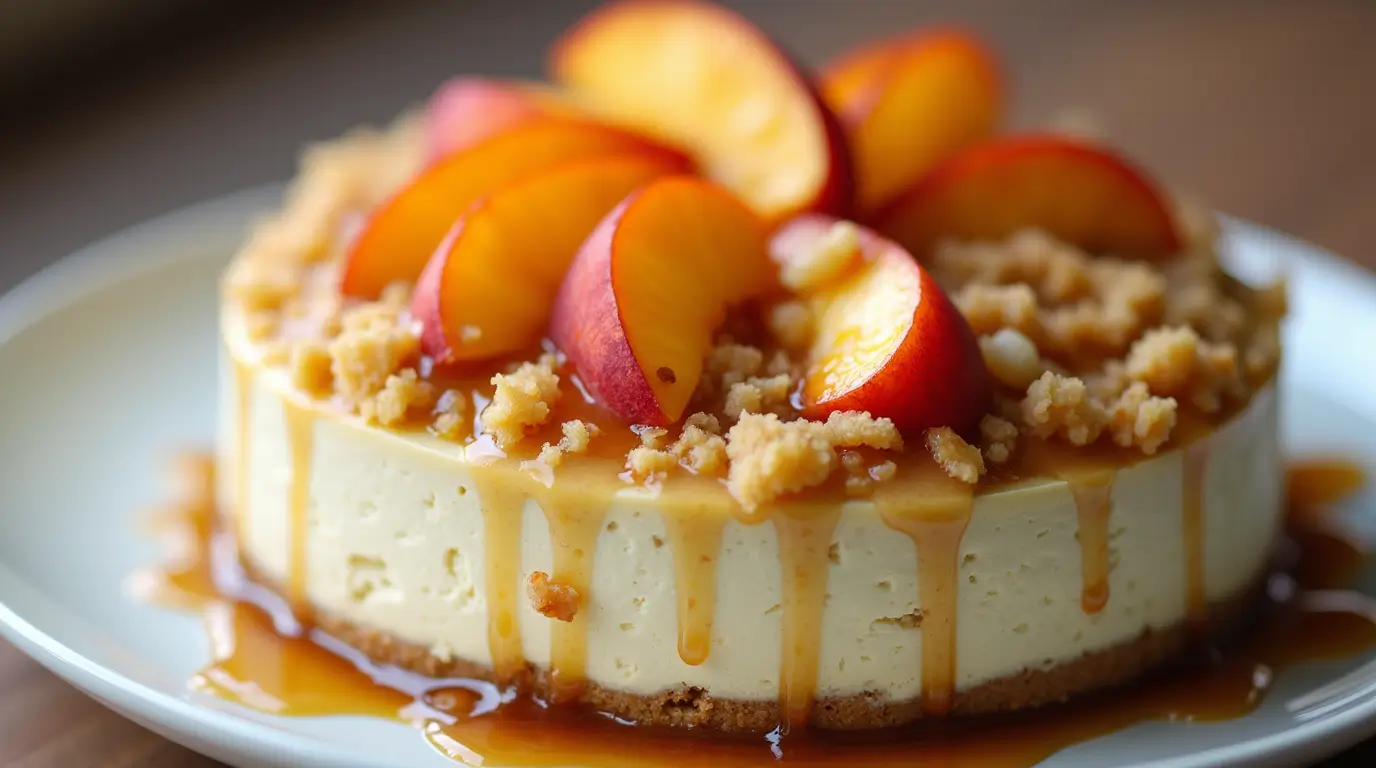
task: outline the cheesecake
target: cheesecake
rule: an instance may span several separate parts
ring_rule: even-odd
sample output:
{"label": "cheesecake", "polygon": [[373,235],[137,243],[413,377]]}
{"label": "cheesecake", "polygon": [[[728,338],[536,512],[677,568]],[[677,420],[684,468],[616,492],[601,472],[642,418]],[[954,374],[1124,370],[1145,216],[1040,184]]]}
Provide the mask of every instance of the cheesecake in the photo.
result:
{"label": "cheesecake", "polygon": [[297,618],[381,661],[433,677],[481,679],[560,706],[586,707],[638,724],[749,732],[785,728],[867,729],[1032,708],[1130,682],[1243,625],[1267,573],[1284,518],[1276,384],[1283,291],[1244,285],[1221,269],[1213,217],[1176,200],[1136,165],[1097,138],[998,132],[999,70],[982,42],[962,32],[921,32],[867,46],[813,79],[744,19],[702,2],[618,2],[594,13],[555,44],[550,85],[458,77],[415,114],[310,148],[280,210],[257,224],[223,278],[218,508],[249,578],[285,598]]}

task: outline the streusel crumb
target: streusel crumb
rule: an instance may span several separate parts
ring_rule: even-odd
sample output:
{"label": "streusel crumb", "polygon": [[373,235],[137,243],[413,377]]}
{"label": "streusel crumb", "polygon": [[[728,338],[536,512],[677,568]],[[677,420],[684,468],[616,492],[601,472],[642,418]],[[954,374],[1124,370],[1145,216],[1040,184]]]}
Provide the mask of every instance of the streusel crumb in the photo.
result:
{"label": "streusel crumb", "polygon": [[329,345],[335,389],[350,402],[359,403],[380,391],[392,374],[415,363],[420,355],[419,331],[413,322],[403,322],[403,311],[382,302],[359,305],[343,314],[341,332]]}
{"label": "streusel crumb", "polygon": [[570,585],[551,579],[548,574],[541,571],[533,571],[528,579],[526,593],[534,610],[545,617],[565,622],[572,622],[581,605],[582,597],[577,589]]}
{"label": "streusel crumb", "polygon": [[289,368],[292,384],[303,391],[316,395],[329,392],[333,387],[332,359],[328,346],[323,342],[312,339],[305,339],[291,346]]}
{"label": "streusel crumb", "polygon": [[1023,421],[1039,438],[1058,435],[1075,445],[1084,445],[1096,441],[1106,424],[1107,416],[1102,405],[1091,398],[1083,380],[1047,372],[1030,385],[1021,405]]}
{"label": "streusel crumb", "polygon": [[681,466],[697,474],[710,475],[724,475],[728,461],[725,440],[719,435],[693,424],[688,424],[669,450]]}
{"label": "streusel crumb", "polygon": [[752,377],[729,387],[723,407],[723,412],[729,419],[738,419],[742,413],[777,413],[785,416],[789,408],[789,395],[792,388],[792,379],[787,373],[766,378]]}
{"label": "streusel crumb", "polygon": [[767,319],[770,331],[775,339],[786,349],[794,351],[805,350],[812,340],[815,326],[815,319],[812,311],[805,303],[796,300],[782,301],[770,308]]}
{"label": "streusel crumb", "polygon": [[1153,454],[1169,439],[1177,421],[1177,403],[1175,399],[1153,396],[1143,382],[1133,382],[1121,394],[1109,409],[1109,421],[1108,428],[1114,442],[1123,447],[1138,446],[1145,454]]}
{"label": "streusel crumb", "polygon": [[464,426],[468,416],[468,402],[461,392],[452,389],[444,391],[438,399],[432,412],[433,420],[431,426],[431,431],[440,437],[451,440],[457,440],[464,436],[465,432]]}
{"label": "streusel crumb", "polygon": [[947,426],[928,430],[925,436],[926,445],[933,457],[946,473],[954,479],[971,484],[977,483],[986,470],[983,457],[979,449],[971,445]]}
{"label": "streusel crumb", "polygon": [[982,451],[987,463],[1002,464],[1008,461],[1016,447],[1019,431],[1017,425],[1010,421],[991,414],[986,414],[981,421],[980,427]]}
{"label": "streusel crumb", "polygon": [[[561,423],[562,438],[556,443],[544,443],[535,462],[551,469],[560,465],[566,455],[586,453],[593,438],[601,433],[596,425],[579,420],[571,420]],[[523,462],[524,467],[532,462]]]}
{"label": "streusel crumb", "polygon": [[838,412],[831,414],[826,422],[802,420],[784,422],[775,414],[744,414],[727,434],[726,451],[730,461],[727,483],[730,490],[746,510],[755,510],[780,496],[824,483],[840,461],[837,449],[866,447],[882,450],[902,450],[902,437],[892,422],[885,418],[876,419],[864,412]]}
{"label": "streusel crumb", "polygon": [[1205,412],[1215,412],[1222,407],[1226,398],[1240,393],[1242,385],[1236,348],[1230,344],[1219,344],[1203,341],[1194,329],[1183,326],[1153,329],[1133,344],[1126,359],[1125,372],[1131,380],[1145,383],[1152,394],[1186,399]]}
{"label": "streusel crumb", "polygon": [[513,446],[522,440],[530,429],[546,423],[553,407],[560,400],[559,377],[555,370],[556,362],[552,356],[544,355],[538,362],[521,364],[514,373],[494,375],[491,382],[496,388],[490,403],[481,415],[484,432],[492,436],[499,447],[505,448]]}
{"label": "streusel crumb", "polygon": [[375,421],[384,426],[394,426],[402,423],[410,417],[428,412],[435,403],[435,388],[431,383],[421,380],[414,368],[406,368],[399,373],[388,376],[382,389],[371,399],[363,401],[360,405],[360,413],[365,420]]}
{"label": "streusel crumb", "polygon": [[626,466],[633,476],[639,480],[660,479],[676,468],[681,467],[696,474],[723,475],[727,465],[726,443],[720,434],[720,424],[716,417],[699,411],[689,416],[679,437],[666,447],[664,441],[667,431],[659,428],[641,430],[642,445],[628,452]]}
{"label": "streusel crumb", "polygon": [[1037,298],[1031,287],[1024,283],[997,285],[970,283],[956,291],[952,299],[977,335],[989,335],[1006,328],[1018,330],[1025,335],[1042,335],[1037,317]]}

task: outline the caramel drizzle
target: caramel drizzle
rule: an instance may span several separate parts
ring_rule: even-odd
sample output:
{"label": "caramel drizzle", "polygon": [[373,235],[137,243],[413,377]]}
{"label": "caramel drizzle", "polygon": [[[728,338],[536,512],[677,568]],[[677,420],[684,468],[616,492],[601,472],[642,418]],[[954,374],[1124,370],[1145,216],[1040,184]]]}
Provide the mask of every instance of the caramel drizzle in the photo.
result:
{"label": "caramel drizzle", "polygon": [[835,527],[840,517],[839,505],[828,505],[776,510],[773,519],[778,538],[782,575],[782,656],[780,686],[780,705],[783,731],[805,726],[815,699],[829,564],[829,551]]}
{"label": "caramel drizzle", "polygon": [[314,437],[315,415],[312,409],[293,402],[290,398],[283,398],[283,410],[289,447],[291,470],[288,504],[290,536],[286,597],[298,619],[305,615],[304,610],[307,604],[307,570],[310,491]]}
{"label": "caramel drizzle", "polygon": [[251,459],[251,418],[253,377],[251,368],[231,355],[237,408],[236,415],[236,462],[234,528],[237,540],[246,547],[250,531],[249,466]]}
{"label": "caramel drizzle", "polygon": [[600,504],[589,504],[585,499],[565,498],[553,493],[539,493],[538,502],[548,521],[553,557],[551,579],[571,587],[581,596],[579,608],[571,622],[552,621],[550,644],[550,698],[555,703],[575,701],[580,697],[584,687],[587,656],[588,617],[595,550],[606,508]]}
{"label": "caramel drizzle", "polygon": [[1182,516],[1183,550],[1185,562],[1187,619],[1193,627],[1202,627],[1207,617],[1207,600],[1204,581],[1204,484],[1208,461],[1210,445],[1208,439],[1201,439],[1187,447],[1184,465]]}
{"label": "caramel drizzle", "polygon": [[1112,504],[1112,493],[1116,472],[1108,470],[1066,480],[1076,503],[1078,534],[1081,553],[1082,587],[1081,604],[1084,614],[1094,614],[1099,612],[1106,606],[1109,596],[1109,523]]}
{"label": "caramel drizzle", "polygon": [[489,652],[497,682],[507,684],[514,682],[525,666],[518,615],[520,588],[519,581],[522,551],[523,506],[526,496],[509,483],[496,482],[488,483],[477,481],[483,472],[475,468],[474,477],[484,525],[484,582]]}
{"label": "caramel drizzle", "polygon": [[951,479],[934,463],[918,466],[912,474],[890,483],[874,498],[881,517],[889,527],[906,535],[913,541],[917,558],[918,605],[921,613],[921,644],[922,706],[924,713],[935,716],[945,715],[950,709],[954,698],[956,674],[957,605],[961,543],[973,512],[974,486]]}
{"label": "caramel drizzle", "polygon": [[709,656],[716,599],[717,568],[726,516],[705,508],[690,512],[665,514],[665,524],[674,561],[679,658],[687,665],[696,666],[704,663]]}

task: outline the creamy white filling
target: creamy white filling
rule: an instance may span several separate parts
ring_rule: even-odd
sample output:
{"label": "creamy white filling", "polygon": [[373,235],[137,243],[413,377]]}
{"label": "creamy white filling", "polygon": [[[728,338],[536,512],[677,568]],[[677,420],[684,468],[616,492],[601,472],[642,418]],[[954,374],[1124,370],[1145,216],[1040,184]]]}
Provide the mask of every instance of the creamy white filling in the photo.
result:
{"label": "creamy white filling", "polygon": [[[1183,526],[1184,456],[1177,450],[1125,469],[1117,475],[1109,524],[1109,599],[1102,611],[1090,615],[1081,608],[1082,572],[1076,505],[1065,483],[1041,482],[979,495],[961,545],[956,607],[956,688],[965,689],[1029,669],[1046,668],[1138,638],[1145,629],[1172,626],[1186,620],[1186,573]],[[425,435],[402,435],[337,416],[315,419],[306,547],[305,594],[311,603],[335,616],[432,649],[437,657],[490,663],[481,500],[460,447]],[[783,603],[778,539],[772,523],[727,523],[717,570],[718,585],[709,658],[699,666],[686,665],[678,654],[675,570],[659,501],[630,487],[615,496],[597,541],[587,613],[587,679],[608,688],[647,695],[686,685],[707,688],[714,696],[753,700],[774,699],[779,695]],[[847,503],[834,534],[836,557],[828,564],[827,599],[820,635],[817,694],[827,697],[877,691],[896,700],[921,694],[922,630],[893,620],[918,611],[917,559],[912,540],[885,525],[868,502]],[[1204,589],[1210,602],[1235,597],[1263,570],[1281,522],[1281,479],[1275,391],[1268,389],[1216,435],[1204,479]],[[258,369],[253,376],[248,424],[250,444],[245,553],[272,579],[287,581],[291,548],[289,503],[291,457],[282,402],[289,385],[281,371]],[[542,510],[527,501],[519,576],[552,568],[551,536]],[[522,596],[518,620],[525,658],[540,666],[549,664],[551,620],[536,613]],[[238,398],[222,397],[222,501],[233,511]],[[225,391],[233,392],[232,365],[226,363]]]}

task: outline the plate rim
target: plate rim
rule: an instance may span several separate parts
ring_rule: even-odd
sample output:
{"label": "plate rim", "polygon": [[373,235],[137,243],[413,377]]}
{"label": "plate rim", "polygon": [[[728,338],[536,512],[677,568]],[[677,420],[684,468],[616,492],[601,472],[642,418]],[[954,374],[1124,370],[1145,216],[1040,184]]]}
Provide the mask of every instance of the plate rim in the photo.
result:
{"label": "plate rim", "polygon": [[[192,735],[219,748],[241,750],[274,760],[286,758],[320,764],[357,765],[359,755],[297,730],[281,729],[226,711],[201,706],[191,699],[166,693],[89,658],[38,627],[8,603],[15,594],[33,601],[48,600],[35,587],[0,561],[0,635],[51,672],[126,717],[192,749],[186,738]],[[267,212],[286,186],[280,182],[249,188],[189,205],[135,224],[93,242],[37,271],[0,296],[0,347],[61,309],[88,299],[138,275],[205,258],[203,250],[167,247],[179,232],[194,232],[213,222],[242,221],[255,210]],[[1362,689],[1365,699],[1341,710],[1267,735],[1206,749],[1176,758],[1135,763],[1139,767],[1239,765],[1259,760],[1331,754],[1376,733],[1376,683]],[[1315,244],[1249,221],[1223,215],[1224,232],[1250,241],[1274,243],[1289,274],[1345,282],[1376,302],[1376,275]],[[48,601],[54,611],[81,624],[86,622],[65,606]]]}

